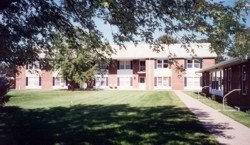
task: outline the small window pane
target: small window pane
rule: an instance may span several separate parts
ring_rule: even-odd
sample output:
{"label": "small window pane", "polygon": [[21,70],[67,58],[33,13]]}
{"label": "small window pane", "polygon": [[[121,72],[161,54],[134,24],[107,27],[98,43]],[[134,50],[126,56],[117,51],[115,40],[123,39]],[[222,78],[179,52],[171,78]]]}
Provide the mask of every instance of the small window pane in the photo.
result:
{"label": "small window pane", "polygon": [[33,69],[33,65],[32,64],[28,64],[28,69]]}
{"label": "small window pane", "polygon": [[34,78],[33,77],[29,77],[28,80],[28,84],[29,86],[33,86],[34,84]]}
{"label": "small window pane", "polygon": [[157,63],[157,68],[162,68],[162,60],[158,60]]}
{"label": "small window pane", "polygon": [[131,61],[120,61],[119,64],[119,69],[131,69],[131,66],[129,65],[131,65],[130,62]]}
{"label": "small window pane", "polygon": [[157,86],[162,86],[162,77],[157,77]]}
{"label": "small window pane", "polygon": [[34,86],[39,86],[39,77],[34,77]]}
{"label": "small window pane", "polygon": [[167,77],[163,77],[163,86],[168,86],[168,78]]}
{"label": "small window pane", "polygon": [[140,81],[139,79],[140,83],[145,83],[145,78],[144,77],[140,77]]}
{"label": "small window pane", "polygon": [[39,69],[40,67],[40,63],[39,62],[35,62],[34,65],[34,67],[35,69]]}

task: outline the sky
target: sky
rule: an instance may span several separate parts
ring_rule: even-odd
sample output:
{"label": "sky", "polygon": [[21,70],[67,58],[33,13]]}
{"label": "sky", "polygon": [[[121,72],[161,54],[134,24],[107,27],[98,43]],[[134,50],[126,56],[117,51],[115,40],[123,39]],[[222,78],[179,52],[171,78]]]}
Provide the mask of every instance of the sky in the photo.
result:
{"label": "sky", "polygon": [[[102,31],[105,38],[112,44],[114,43],[112,37],[112,32],[117,32],[117,28],[115,26],[111,26],[108,24],[104,24],[104,22],[103,21],[98,19],[99,20],[95,20],[98,28]],[[165,34],[164,32],[160,31],[156,31],[153,35],[154,39],[155,38],[161,37],[160,36]],[[224,5],[233,5],[236,1],[237,0],[224,0]],[[250,26],[250,15],[248,14],[246,23],[249,28]],[[212,0],[215,2],[222,1],[220,0]],[[250,4],[250,0],[249,0],[249,2]],[[186,32],[181,32],[184,33]]]}

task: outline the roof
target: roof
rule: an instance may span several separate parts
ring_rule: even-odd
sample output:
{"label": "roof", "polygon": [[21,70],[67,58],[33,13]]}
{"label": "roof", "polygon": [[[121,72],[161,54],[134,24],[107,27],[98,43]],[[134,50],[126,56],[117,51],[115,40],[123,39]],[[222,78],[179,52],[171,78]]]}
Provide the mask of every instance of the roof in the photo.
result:
{"label": "roof", "polygon": [[221,62],[216,64],[210,67],[202,69],[198,71],[196,71],[196,73],[200,73],[204,72],[213,71],[224,68],[226,67],[235,65],[240,64],[247,61],[249,58],[250,57],[244,58],[236,57],[238,58],[234,58]]}
{"label": "roof", "polygon": [[[120,49],[118,45],[112,45],[111,47],[116,50],[116,54],[111,55],[111,58],[116,59],[136,59],[155,58],[166,58],[171,54],[169,53],[175,54],[175,58],[191,58],[195,53],[196,57],[204,58],[213,58],[217,57],[216,53],[210,51],[210,44],[208,43],[198,43],[194,44],[191,44],[187,45],[181,44],[173,44],[167,45],[163,44],[163,50],[158,52],[153,50],[152,45],[151,48],[149,44],[139,44],[135,46],[134,44],[125,45],[127,49]],[[192,52],[192,49],[194,53],[190,53]]]}

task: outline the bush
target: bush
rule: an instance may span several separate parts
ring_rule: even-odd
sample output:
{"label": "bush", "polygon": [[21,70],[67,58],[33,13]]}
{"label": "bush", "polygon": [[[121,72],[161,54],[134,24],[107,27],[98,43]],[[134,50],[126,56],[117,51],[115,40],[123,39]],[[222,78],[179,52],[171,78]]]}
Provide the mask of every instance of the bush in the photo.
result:
{"label": "bush", "polygon": [[5,96],[3,95],[7,94],[8,90],[9,92],[10,87],[10,83],[9,79],[5,76],[7,75],[4,75],[0,74],[0,97]]}

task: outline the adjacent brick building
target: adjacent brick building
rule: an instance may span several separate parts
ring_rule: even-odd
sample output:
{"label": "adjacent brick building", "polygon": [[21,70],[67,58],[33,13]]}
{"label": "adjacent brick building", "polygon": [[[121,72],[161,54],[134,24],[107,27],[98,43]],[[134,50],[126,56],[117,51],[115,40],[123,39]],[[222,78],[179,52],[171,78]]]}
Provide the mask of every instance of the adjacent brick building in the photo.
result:
{"label": "adjacent brick building", "polygon": [[246,58],[235,58],[225,61],[219,63],[210,67],[197,71],[197,73],[202,73],[203,78],[202,76],[203,81],[202,85],[204,88],[202,91],[208,95],[213,95],[218,99],[222,100],[222,96],[223,97],[230,92],[236,89],[240,89],[240,91],[237,91],[233,92],[226,97],[226,103],[231,106],[236,106],[243,107],[250,106],[250,98],[249,89],[250,79],[249,75],[250,61],[249,57]]}
{"label": "adjacent brick building", "polygon": [[[132,45],[126,45],[126,49],[121,49],[117,46],[112,46],[116,53],[111,56],[112,62],[101,74],[96,72],[94,84],[93,88],[100,89],[131,89],[154,90],[161,89],[168,90],[201,89],[200,85],[201,83],[201,76],[195,73],[200,69],[212,66],[215,62],[216,54],[209,51],[210,44],[205,43],[201,44],[184,45],[182,44],[163,45],[163,50],[159,52],[154,51],[148,44],[141,44],[136,46]],[[38,64],[31,65],[28,65],[22,68],[20,73],[16,78],[16,89],[52,89],[67,88],[67,85],[63,78],[59,77],[58,72],[49,72],[41,71]],[[172,65],[173,60],[178,62],[179,66],[184,67],[186,71],[181,73],[176,69],[176,65]],[[171,54],[171,60],[169,60]]]}

